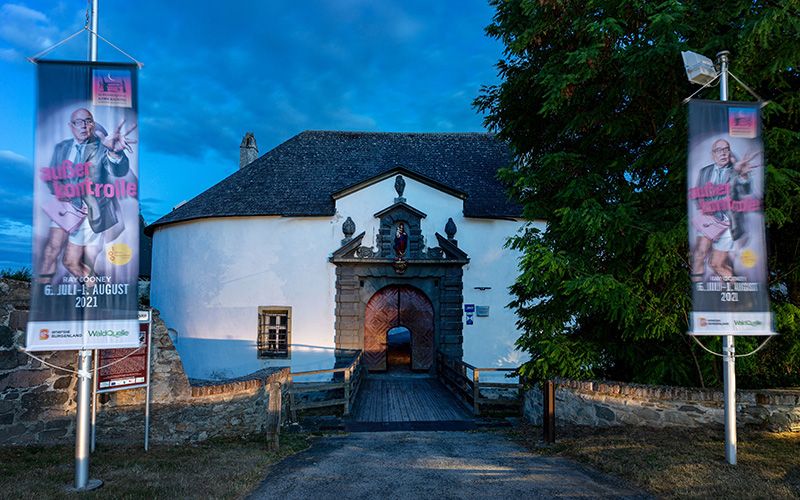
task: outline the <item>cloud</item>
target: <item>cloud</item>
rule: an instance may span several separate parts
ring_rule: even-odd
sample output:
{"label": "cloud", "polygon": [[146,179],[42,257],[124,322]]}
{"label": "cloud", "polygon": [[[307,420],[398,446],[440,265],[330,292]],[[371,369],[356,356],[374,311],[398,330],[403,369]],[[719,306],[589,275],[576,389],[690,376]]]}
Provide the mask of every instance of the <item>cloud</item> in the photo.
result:
{"label": "cloud", "polygon": [[31,267],[31,239],[32,229],[30,224],[26,224],[0,217],[0,239],[3,243],[3,251],[0,257],[0,268],[10,268],[14,269],[24,267]]}
{"label": "cloud", "polygon": [[0,161],[6,161],[11,162],[22,165],[30,165],[31,161],[23,155],[10,150],[0,150]]}
{"label": "cloud", "polygon": [[33,180],[32,163],[24,156],[9,150],[0,150],[0,178],[4,180],[0,186],[0,199],[4,200],[0,205],[0,219],[4,225],[0,226],[0,241],[3,241],[3,253],[11,252],[11,246],[17,243],[16,239],[9,236],[19,235],[19,228],[27,228],[24,245],[27,249],[30,245],[30,226],[32,218],[32,196]]}
{"label": "cloud", "polygon": [[[166,16],[153,25],[153,13],[164,9],[162,1],[142,0],[135,2],[111,2],[101,13],[101,34],[146,64],[139,74],[139,113],[142,189],[149,197],[141,200],[142,214],[151,223],[182,200],[191,198],[238,168],[239,144],[245,131],[254,131],[262,154],[305,129],[324,129],[434,132],[438,131],[481,131],[481,119],[470,106],[481,84],[496,83],[495,64],[503,52],[499,42],[485,38],[483,29],[491,20],[492,8],[484,2],[459,3],[422,0],[311,0],[304,2],[250,2],[240,8],[221,8],[209,2],[177,0],[169,5],[181,16]],[[0,6],[0,70],[15,69],[3,82],[8,85],[6,104],[23,123],[25,117],[17,115],[22,88],[33,98],[32,83],[22,64],[24,58],[73,33],[83,25],[86,4],[59,1],[41,2],[14,0]],[[20,154],[29,138],[19,136],[19,122],[0,134],[0,221],[25,225],[31,222],[32,163]],[[45,56],[52,59],[85,58],[85,33]],[[111,60],[128,60],[101,42],[100,57]]]}
{"label": "cloud", "polygon": [[15,62],[22,61],[23,57],[21,53],[15,49],[7,48],[3,48],[5,49],[0,49],[0,61]]}
{"label": "cloud", "polygon": [[0,38],[20,49],[35,50],[42,50],[54,44],[59,34],[59,30],[44,13],[18,4],[4,4],[0,9]]}
{"label": "cloud", "polygon": [[23,192],[31,192],[33,185],[33,172],[32,161],[20,154],[10,150],[0,150],[0,179],[4,180],[0,186],[0,190],[4,190],[16,193]]}
{"label": "cloud", "polygon": [[[131,54],[148,54],[140,79],[142,143],[156,152],[202,160],[213,156],[238,162],[238,146],[245,131],[254,131],[262,154],[284,140],[306,129],[441,131],[481,131],[481,120],[470,106],[480,84],[495,79],[493,66],[502,51],[490,45],[488,49],[480,44],[464,55],[464,39],[484,40],[483,27],[492,19],[487,6],[484,18],[452,16],[450,8],[429,2],[411,1],[324,0],[298,4],[250,3],[245,14],[236,9],[188,9],[182,22],[166,20],[157,37],[129,38]],[[125,6],[121,16],[130,24],[148,23],[148,2],[138,7]],[[463,57],[470,58],[470,68],[461,69]],[[457,99],[442,99],[456,92],[461,92]],[[263,29],[266,20],[276,29]]]}
{"label": "cloud", "polygon": [[36,22],[42,22],[46,23],[50,21],[44,13],[29,8],[22,5],[12,4],[4,4],[0,9],[0,13],[10,16],[19,20],[26,20]]}

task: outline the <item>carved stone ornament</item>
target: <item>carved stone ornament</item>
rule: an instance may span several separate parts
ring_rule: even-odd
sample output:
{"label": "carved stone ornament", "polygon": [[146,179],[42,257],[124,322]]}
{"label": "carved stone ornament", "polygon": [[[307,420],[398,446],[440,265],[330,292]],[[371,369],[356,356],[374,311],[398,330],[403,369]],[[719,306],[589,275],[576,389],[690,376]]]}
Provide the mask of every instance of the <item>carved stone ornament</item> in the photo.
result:
{"label": "carved stone ornament", "polygon": [[406,270],[408,266],[408,262],[403,259],[397,259],[396,261],[395,259],[393,266],[397,274],[403,274]]}
{"label": "carved stone ornament", "polygon": [[405,183],[404,179],[401,174],[396,177],[395,186],[395,188],[398,195],[398,197],[402,197],[404,192],[405,187]]}
{"label": "carved stone ornament", "polygon": [[350,240],[355,232],[356,227],[354,222],[351,217],[348,216],[342,226],[342,230],[346,240]]}
{"label": "carved stone ornament", "polygon": [[445,232],[447,236],[448,239],[450,240],[454,239],[455,235],[457,231],[457,227],[452,218],[453,217],[449,218],[445,226]]}
{"label": "carved stone ornament", "polygon": [[355,254],[357,258],[372,258],[376,256],[376,255],[372,248],[364,246],[361,246],[356,250]]}
{"label": "carved stone ornament", "polygon": [[403,196],[404,191],[406,184],[404,179],[401,175],[397,175],[395,182],[395,189],[399,197],[395,198],[395,202],[404,202],[407,200]]}

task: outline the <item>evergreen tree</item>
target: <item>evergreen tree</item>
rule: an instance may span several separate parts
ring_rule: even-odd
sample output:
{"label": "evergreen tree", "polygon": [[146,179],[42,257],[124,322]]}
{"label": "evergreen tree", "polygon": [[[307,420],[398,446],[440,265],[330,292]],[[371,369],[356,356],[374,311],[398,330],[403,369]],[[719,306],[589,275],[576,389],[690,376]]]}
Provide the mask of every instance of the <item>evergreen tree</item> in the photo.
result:
{"label": "evergreen tree", "polygon": [[[763,110],[767,192],[766,199],[770,257],[770,294],[779,334],[762,352],[736,362],[739,386],[800,385],[800,103],[800,3],[796,0],[647,1],[611,0],[491,0],[497,12],[486,33],[505,44],[504,59],[498,63],[502,84],[484,87],[474,105],[486,114],[486,125],[511,145],[516,162],[500,173],[529,219],[545,219],[549,225],[543,233],[529,227],[508,241],[510,246],[521,251],[520,275],[512,290],[522,332],[518,345],[533,356],[522,371],[537,379],[554,376],[578,378],[600,377],[639,382],[705,386],[721,384],[721,360],[702,351],[687,334],[690,291],[686,205],[687,110],[682,101],[699,88],[687,82],[680,53],[688,49],[712,57],[722,49],[731,51],[731,71],[770,103]],[[746,90],[731,80],[730,100],[753,100]],[[737,338],[737,353],[750,351],[764,339]],[[701,92],[700,97],[718,99],[717,85]],[[705,337],[703,341],[719,352],[720,338]]]}

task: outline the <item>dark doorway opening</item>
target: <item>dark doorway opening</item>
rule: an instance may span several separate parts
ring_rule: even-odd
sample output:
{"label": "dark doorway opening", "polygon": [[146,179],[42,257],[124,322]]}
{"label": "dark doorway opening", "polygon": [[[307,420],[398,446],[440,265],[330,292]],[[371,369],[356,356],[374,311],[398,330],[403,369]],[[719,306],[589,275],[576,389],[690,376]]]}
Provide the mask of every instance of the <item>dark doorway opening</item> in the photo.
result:
{"label": "dark doorway opening", "polygon": [[402,326],[398,326],[388,330],[387,335],[387,361],[388,369],[411,370],[411,357],[412,353],[411,344],[411,332],[406,328]]}

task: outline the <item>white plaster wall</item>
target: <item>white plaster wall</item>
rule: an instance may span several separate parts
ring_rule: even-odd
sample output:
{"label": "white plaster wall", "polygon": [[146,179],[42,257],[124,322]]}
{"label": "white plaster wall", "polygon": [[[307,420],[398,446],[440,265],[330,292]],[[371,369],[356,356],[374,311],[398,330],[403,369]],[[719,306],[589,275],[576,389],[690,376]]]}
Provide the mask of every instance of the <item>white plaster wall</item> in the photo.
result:
{"label": "white plaster wall", "polygon": [[195,378],[224,378],[240,376],[267,366],[292,365],[293,369],[316,369],[312,359],[330,357],[326,349],[293,349],[292,360],[259,360],[255,354],[259,306],[290,306],[292,310],[292,345],[333,348],[334,300],[333,294],[334,268],[328,261],[330,251],[338,245],[341,232],[329,218],[242,217],[197,220],[163,227],[155,232],[151,292],[151,302],[161,313],[168,326],[176,330],[177,346],[189,376]]}
{"label": "white plaster wall", "polygon": [[[380,222],[372,216],[395,202],[394,178],[389,178],[337,200],[335,217],[250,217],[204,219],[166,226],[155,231],[151,293],[151,302],[161,313],[167,325],[177,331],[176,344],[189,376],[195,378],[229,378],[243,375],[267,366],[291,366],[294,371],[332,368],[334,334],[335,268],[327,259],[341,245],[343,221],[349,216],[356,224],[356,235],[366,230],[363,245],[374,245]],[[463,217],[463,200],[406,177],[405,202],[428,215],[421,224],[426,246],[437,246],[436,231],[445,236],[444,225],[451,216],[459,229],[455,239],[472,260],[464,269],[464,302],[490,306],[490,317],[474,318],[474,325],[464,325],[464,360],[478,367],[516,366],[526,359],[513,346],[518,335],[515,314],[505,307],[511,300],[508,289],[516,277],[518,253],[504,248],[505,240],[522,226],[522,222],[468,218]],[[258,360],[256,354],[258,306],[290,306],[292,310],[292,360]],[[492,287],[484,292],[474,287]]]}

